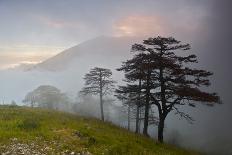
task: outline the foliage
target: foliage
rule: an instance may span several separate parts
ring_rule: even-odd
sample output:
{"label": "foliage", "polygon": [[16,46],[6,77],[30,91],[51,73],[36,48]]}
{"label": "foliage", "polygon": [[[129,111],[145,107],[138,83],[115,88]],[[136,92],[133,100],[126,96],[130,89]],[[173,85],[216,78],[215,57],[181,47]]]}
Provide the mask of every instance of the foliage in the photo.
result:
{"label": "foliage", "polygon": [[68,97],[57,88],[53,86],[47,85],[42,85],[40,86],[31,92],[30,92],[26,95],[24,100],[22,101],[25,103],[26,103],[30,104],[31,107],[34,107],[36,103],[38,107],[42,107],[52,109],[56,109],[59,107],[59,103],[61,104],[65,104],[70,101],[69,100]]}
{"label": "foliage", "polygon": [[91,69],[89,73],[86,74],[84,78],[85,82],[85,86],[80,93],[86,95],[86,94],[90,94],[99,95],[102,91],[102,95],[106,95],[112,92],[112,90],[114,87],[115,80],[114,82],[111,77],[112,75],[112,73],[110,69],[101,68],[97,67],[96,67],[92,69]]}
{"label": "foliage", "polygon": [[40,127],[40,123],[39,120],[32,117],[33,118],[27,118],[20,123],[19,122],[18,126],[20,129],[29,130],[34,130],[39,128]]}

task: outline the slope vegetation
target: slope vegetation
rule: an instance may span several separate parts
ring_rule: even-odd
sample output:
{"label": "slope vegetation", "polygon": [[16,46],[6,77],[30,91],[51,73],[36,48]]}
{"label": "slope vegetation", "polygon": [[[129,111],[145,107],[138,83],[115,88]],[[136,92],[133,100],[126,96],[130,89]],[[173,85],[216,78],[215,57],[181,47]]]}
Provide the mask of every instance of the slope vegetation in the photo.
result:
{"label": "slope vegetation", "polygon": [[189,154],[194,155],[198,153],[178,148],[177,147],[165,144],[161,144],[143,136],[137,135],[122,128],[120,128],[110,123],[105,123],[93,118],[86,118],[66,113],[36,108],[32,108],[12,106],[0,106],[0,152],[3,154],[26,154],[30,155],[35,154],[39,155],[40,154],[84,154],[88,155],[95,154],[107,154],[112,155],[116,154],[131,155],[141,154],[148,155],[184,155]]}

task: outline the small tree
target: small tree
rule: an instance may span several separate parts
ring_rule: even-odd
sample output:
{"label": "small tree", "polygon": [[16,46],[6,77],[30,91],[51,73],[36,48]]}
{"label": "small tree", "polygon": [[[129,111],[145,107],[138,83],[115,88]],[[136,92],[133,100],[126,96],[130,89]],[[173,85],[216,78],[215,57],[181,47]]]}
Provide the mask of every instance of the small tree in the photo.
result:
{"label": "small tree", "polygon": [[67,104],[69,101],[69,99],[66,94],[62,93],[59,89],[53,86],[47,85],[42,85],[40,86],[34,90],[30,92],[26,95],[24,100],[23,101],[24,103],[29,104],[30,104],[31,107],[34,107],[36,103],[37,105],[37,106],[50,109],[57,109],[59,106],[59,104]]}
{"label": "small tree", "polygon": [[33,108],[35,105],[36,101],[35,100],[35,96],[33,95],[36,95],[32,92],[29,92],[25,97],[23,101],[22,100],[23,103],[28,104]]}
{"label": "small tree", "polygon": [[[129,88],[125,86],[120,86],[116,89],[115,93],[117,94],[115,96],[123,103],[123,107],[126,107],[127,111],[128,126],[128,130],[130,130],[131,114],[132,116],[135,112],[136,125],[136,129],[135,132],[138,133],[139,131],[139,106],[137,100],[138,102],[138,97],[137,92],[133,92],[134,90],[129,91],[130,88]],[[130,87],[132,87],[131,85]]]}
{"label": "small tree", "polygon": [[104,121],[104,117],[103,102],[103,96],[108,94],[112,92],[113,90],[115,81],[112,80],[112,73],[110,69],[100,68],[96,67],[92,69],[91,69],[89,73],[86,74],[84,78],[85,82],[85,87],[79,92],[84,95],[90,94],[95,95],[99,95],[100,101],[100,105],[101,117],[102,121]]}
{"label": "small tree", "polygon": [[13,99],[10,105],[13,106],[17,106],[17,104]]}

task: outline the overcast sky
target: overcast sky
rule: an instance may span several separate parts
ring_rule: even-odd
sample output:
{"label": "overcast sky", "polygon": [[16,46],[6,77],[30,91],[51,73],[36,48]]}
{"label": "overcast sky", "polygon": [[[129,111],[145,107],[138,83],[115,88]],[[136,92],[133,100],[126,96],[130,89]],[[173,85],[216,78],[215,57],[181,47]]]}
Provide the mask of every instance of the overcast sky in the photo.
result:
{"label": "overcast sky", "polygon": [[195,35],[202,28],[202,21],[210,15],[209,5],[212,3],[207,0],[199,1],[201,0],[148,0],[144,1],[140,0],[119,0],[115,1],[111,0],[32,0],[0,0],[0,61],[0,68],[4,68],[22,63],[33,63],[41,61],[65,49],[84,41],[101,35],[114,36],[139,36],[144,35],[148,36],[159,35],[174,35],[180,37],[184,37],[189,39],[188,41],[193,40]]}

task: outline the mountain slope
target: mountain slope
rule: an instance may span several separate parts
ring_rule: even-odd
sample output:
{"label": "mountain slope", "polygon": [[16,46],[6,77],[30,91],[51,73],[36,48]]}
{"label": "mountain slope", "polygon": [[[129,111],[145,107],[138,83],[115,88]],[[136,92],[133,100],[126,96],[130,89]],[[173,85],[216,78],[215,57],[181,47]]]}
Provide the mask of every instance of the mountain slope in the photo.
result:
{"label": "mountain slope", "polygon": [[59,71],[65,69],[75,67],[81,67],[92,64],[106,65],[113,66],[109,64],[120,64],[120,61],[125,60],[125,57],[129,56],[131,45],[138,41],[141,42],[141,39],[140,39],[136,37],[111,37],[101,36],[84,42],[78,45],[68,49],[49,59],[35,66],[35,68],[45,70],[55,71]]}
{"label": "mountain slope", "polygon": [[148,138],[129,132],[122,128],[117,127],[109,123],[105,123],[95,119],[89,118],[85,118],[78,116],[56,111],[52,111],[36,108],[16,107],[0,106],[0,120],[1,124],[0,129],[0,152],[11,154],[18,154],[23,153],[28,155],[39,154],[75,154],[79,153],[86,154],[107,154],[111,155],[116,154],[124,154],[122,155],[131,154],[135,155],[138,154],[144,154],[175,155],[197,154],[197,153],[188,151],[164,144],[160,144]]}

